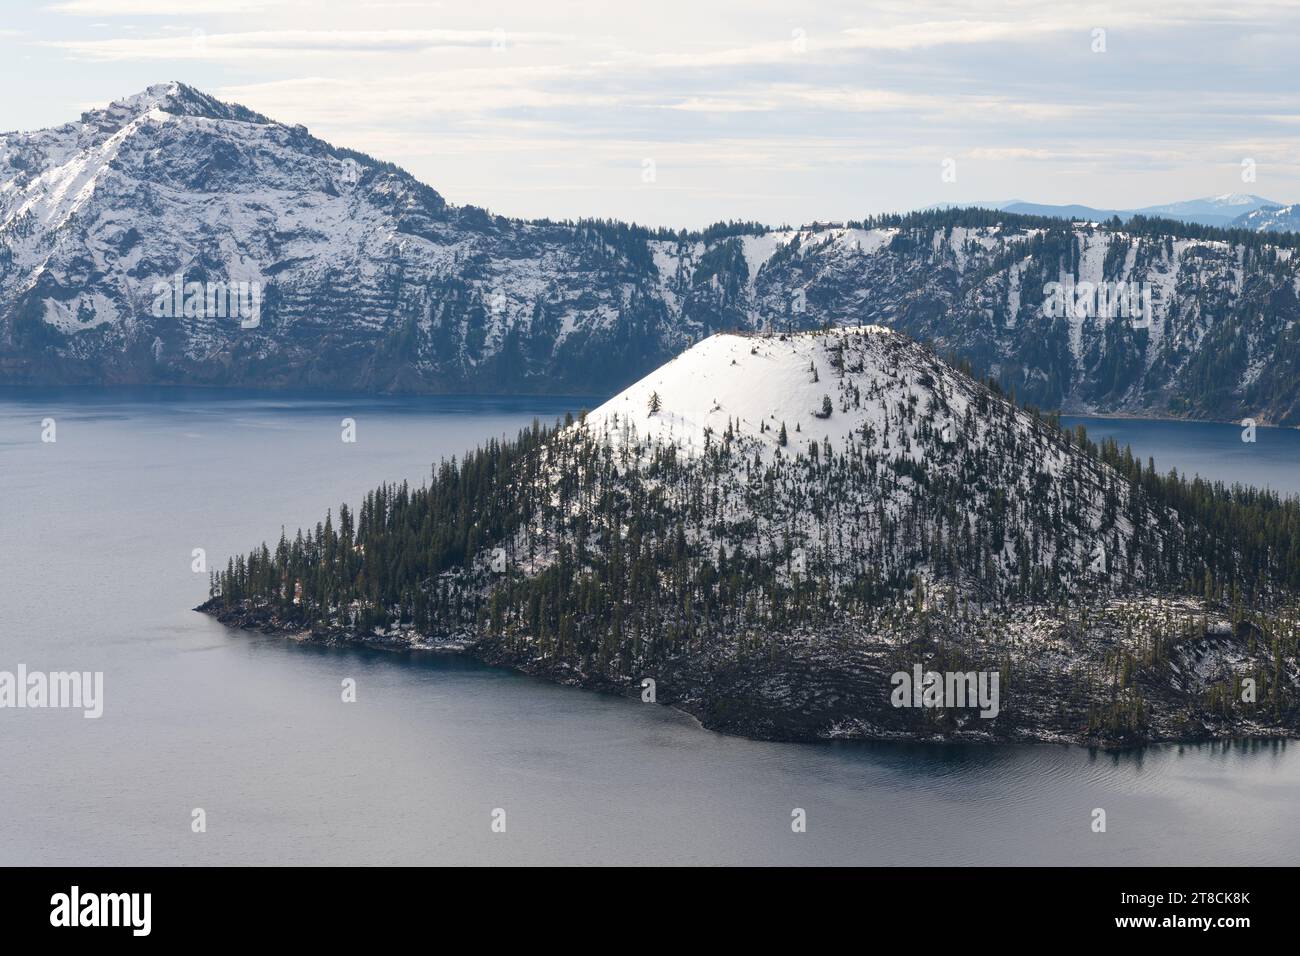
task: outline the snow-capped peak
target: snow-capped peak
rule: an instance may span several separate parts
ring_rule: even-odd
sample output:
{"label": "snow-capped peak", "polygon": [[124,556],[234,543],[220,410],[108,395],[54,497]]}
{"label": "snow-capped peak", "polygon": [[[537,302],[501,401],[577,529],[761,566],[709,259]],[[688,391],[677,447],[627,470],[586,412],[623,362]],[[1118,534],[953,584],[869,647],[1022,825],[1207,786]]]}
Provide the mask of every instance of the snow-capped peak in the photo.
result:
{"label": "snow-capped peak", "polygon": [[[586,427],[595,434],[644,439],[660,444],[674,444],[688,455],[701,452],[708,442],[730,429],[736,436],[755,440],[760,454],[770,458],[782,444],[782,426],[789,453],[796,453],[814,442],[839,447],[849,438],[871,444],[893,430],[896,438],[906,431],[910,441],[905,456],[918,460],[935,441],[951,441],[961,427],[977,386],[969,378],[953,371],[923,346],[886,327],[874,325],[798,333],[768,334],[718,334],[707,338],[587,414]],[[933,427],[918,435],[913,413],[933,413]]]}
{"label": "snow-capped peak", "polygon": [[146,114],[157,112],[173,115],[263,124],[271,123],[269,119],[242,106],[225,103],[182,82],[176,80],[152,85],[142,91],[113,101],[107,107],[82,113],[81,122],[109,131],[118,129]]}
{"label": "snow-capped peak", "polygon": [[152,85],[140,92],[113,100],[106,109],[110,111],[130,112],[137,114],[156,108],[166,111],[171,111],[175,103],[185,98],[185,93],[194,91],[177,80]]}
{"label": "snow-capped peak", "polygon": [[1252,194],[1227,193],[1209,198],[1204,202],[1220,206],[1241,206],[1267,204],[1269,201]]}

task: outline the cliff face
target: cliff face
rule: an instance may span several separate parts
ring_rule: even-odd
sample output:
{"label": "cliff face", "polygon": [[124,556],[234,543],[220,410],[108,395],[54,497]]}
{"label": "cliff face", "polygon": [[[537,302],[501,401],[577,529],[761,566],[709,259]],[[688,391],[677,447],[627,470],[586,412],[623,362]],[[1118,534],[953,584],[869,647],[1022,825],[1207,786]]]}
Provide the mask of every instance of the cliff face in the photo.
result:
{"label": "cliff face", "polygon": [[782,230],[738,226],[675,234],[608,222],[526,222],[454,205],[401,170],[177,83],[160,85],[59,128],[0,136],[0,383],[135,383],[334,388],[365,391],[610,393],[634,381],[699,339],[725,329],[804,329],[875,322],[899,328],[971,360],[1036,405],[1068,410],[1300,423],[1300,285],[1291,234],[1255,235],[1152,220],[1104,228],[979,210],[923,213],[859,224]]}

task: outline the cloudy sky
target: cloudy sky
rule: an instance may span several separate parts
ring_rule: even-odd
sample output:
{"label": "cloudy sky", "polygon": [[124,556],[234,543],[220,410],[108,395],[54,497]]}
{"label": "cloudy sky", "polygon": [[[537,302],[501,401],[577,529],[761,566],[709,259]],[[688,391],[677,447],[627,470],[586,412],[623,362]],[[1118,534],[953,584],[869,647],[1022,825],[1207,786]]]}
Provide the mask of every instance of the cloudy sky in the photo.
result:
{"label": "cloudy sky", "polygon": [[[1300,3],[1263,0],[1147,0],[1092,4],[1022,0],[891,0],[887,2],[682,0],[422,2],[412,0],[6,0],[0,22],[0,80],[5,87],[0,129],[31,129],[73,120],[81,110],[174,78],[407,168],[450,199],[520,216],[600,216],[688,227],[729,218],[796,223],[953,202],[1012,199],[1125,208],[1229,192],[1251,192],[1282,201],[1300,200]],[[1257,181],[1242,181],[1246,159],[1253,160]]]}

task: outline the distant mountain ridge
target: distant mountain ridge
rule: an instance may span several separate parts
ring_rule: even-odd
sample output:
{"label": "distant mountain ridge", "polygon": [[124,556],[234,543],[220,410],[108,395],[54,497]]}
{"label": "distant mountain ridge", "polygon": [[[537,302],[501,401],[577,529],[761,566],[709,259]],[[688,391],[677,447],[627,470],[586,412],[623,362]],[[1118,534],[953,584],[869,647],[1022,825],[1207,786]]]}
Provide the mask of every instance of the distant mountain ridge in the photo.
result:
{"label": "distant mountain ridge", "polygon": [[[185,384],[404,392],[612,393],[716,330],[885,324],[925,339],[997,376],[1005,387],[1047,409],[1300,423],[1300,275],[1294,253],[1300,239],[1288,233],[1228,230],[1140,216],[1119,227],[976,209],[926,212],[774,230],[755,223],[730,223],[695,231],[652,230],[613,221],[523,221],[453,204],[397,167],[177,83],[161,84],[52,130],[0,135],[0,384]],[[1083,310],[1053,315],[1048,305],[1054,285],[1091,300],[1137,291],[1151,312],[1141,323]]]}
{"label": "distant mountain ridge", "polygon": [[[1255,229],[1251,217],[1260,210],[1281,207],[1280,203],[1250,194],[1224,194],[1219,196],[1127,209],[1093,207],[1081,204],[1052,205],[1016,200],[992,202],[974,202],[966,205],[1016,214],[1102,222],[1117,217],[1125,221],[1135,215],[1151,218],[1163,218],[1191,224],[1228,228]],[[946,206],[930,208],[952,208]]]}
{"label": "distant mountain ridge", "polygon": [[1284,206],[1268,206],[1257,209],[1234,220],[1234,226],[1254,231],[1269,232],[1300,232],[1300,204],[1291,204]]}

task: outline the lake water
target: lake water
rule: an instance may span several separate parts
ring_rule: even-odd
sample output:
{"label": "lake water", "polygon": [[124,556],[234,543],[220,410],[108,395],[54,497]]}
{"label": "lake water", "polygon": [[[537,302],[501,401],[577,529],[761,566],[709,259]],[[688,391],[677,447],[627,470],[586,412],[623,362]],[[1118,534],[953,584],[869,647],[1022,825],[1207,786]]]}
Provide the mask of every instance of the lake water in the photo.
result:
{"label": "lake water", "polygon": [[1100,419],[1063,416],[1063,423],[1072,426],[1083,423],[1093,441],[1112,436],[1121,446],[1130,445],[1145,464],[1148,457],[1152,457],[1161,473],[1175,467],[1181,474],[1198,474],[1207,480],[1267,486],[1282,494],[1300,494],[1300,429],[1256,428],[1253,434],[1254,441],[1242,441],[1246,431],[1239,425],[1198,422],[1157,422],[1127,419]]}
{"label": "lake water", "polygon": [[[433,461],[583,403],[556,399],[350,399],[240,393],[0,390],[0,670],[103,670],[105,704],[98,721],[66,710],[0,710],[0,864],[748,863],[753,864],[1294,864],[1300,861],[1300,742],[1151,748],[1117,756],[1064,746],[787,745],[752,742],[710,733],[673,710],[571,689],[454,659],[313,648],[231,630],[190,609],[206,597],[206,576],[191,572],[192,549],[205,548],[209,563],[316,520],[343,499],[353,504],[381,480],[422,480]],[[1300,492],[1300,434],[1261,430],[1257,444],[1242,448],[1239,428],[1216,425],[1088,421],[1095,437],[1112,432],[1164,467],[1204,464],[1214,477],[1259,481]],[[1107,810],[1107,833],[1090,832],[1094,807]],[[791,833],[791,810],[807,811],[807,833]],[[339,440],[344,417],[356,419],[356,444]],[[341,702],[341,680],[357,681],[357,702]],[[207,832],[190,832],[193,809],[206,811]],[[56,420],[57,442],[40,442],[45,418]],[[506,833],[490,830],[496,808],[506,812]]]}

